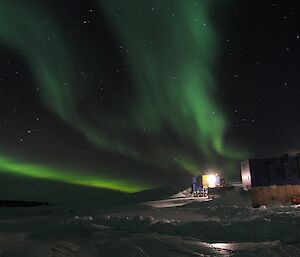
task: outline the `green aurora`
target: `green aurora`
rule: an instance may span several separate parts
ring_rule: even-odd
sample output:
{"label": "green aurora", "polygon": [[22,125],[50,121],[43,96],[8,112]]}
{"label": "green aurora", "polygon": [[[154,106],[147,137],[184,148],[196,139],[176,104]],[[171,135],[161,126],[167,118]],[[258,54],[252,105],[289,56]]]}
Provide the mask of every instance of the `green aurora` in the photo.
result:
{"label": "green aurora", "polygon": [[[99,0],[100,9],[104,7],[109,20],[112,21],[114,31],[128,52],[126,60],[131,72],[138,96],[137,101],[131,108],[132,123],[135,124],[135,129],[141,131],[145,128],[159,134],[165,124],[175,130],[180,137],[191,139],[207,157],[212,157],[214,153],[231,158],[240,158],[243,154],[234,151],[224,144],[224,138],[227,126],[226,118],[218,104],[215,94],[217,89],[213,74],[219,50],[217,35],[210,21],[209,13],[214,7],[212,1],[173,1],[169,0],[163,1],[142,1],[131,0],[126,2],[119,0],[105,1]],[[155,28],[153,23],[158,24]]]}
{"label": "green aurora", "polygon": [[[93,187],[98,187],[131,193],[149,188],[149,186],[141,184],[137,185],[128,181],[124,179],[113,178],[109,178],[101,177],[99,174],[95,176],[95,174],[88,174],[82,175],[82,171],[80,172],[72,172],[47,166],[47,167],[37,164],[24,163],[23,161],[17,161],[1,155],[0,160],[0,172],[7,173],[12,173],[16,175],[24,176],[28,176],[33,178],[42,179],[46,179],[50,180],[64,182],[79,185]],[[90,178],[93,177],[93,179]]]}
{"label": "green aurora", "polygon": [[[226,115],[222,112],[215,94],[217,87],[213,75],[219,50],[218,39],[210,19],[210,12],[214,7],[210,1],[146,1],[98,0],[99,10],[104,13],[111,30],[121,46],[127,50],[123,57],[130,75],[135,101],[120,107],[125,110],[120,115],[102,111],[99,107],[87,114],[81,111],[81,95],[92,95],[94,90],[87,89],[83,71],[88,71],[96,65],[101,70],[106,61],[97,59],[88,52],[76,56],[72,54],[78,50],[72,41],[64,35],[64,31],[56,21],[42,6],[30,1],[17,3],[7,0],[1,0],[0,17],[0,42],[12,49],[22,52],[40,90],[41,102],[67,124],[77,130],[93,145],[103,151],[124,156],[132,163],[138,160],[146,165],[151,163],[159,169],[164,169],[176,167],[191,174],[197,172],[199,164],[180,143],[183,139],[191,143],[196,151],[211,160],[219,156],[233,160],[243,158],[243,154],[233,151],[224,141],[227,124]],[[2,155],[0,159],[0,171],[33,177],[54,180],[83,185],[92,185],[89,181],[90,177],[81,172],[67,172],[42,165],[26,164],[15,161]],[[115,189],[131,192],[149,188],[133,178],[126,182],[117,178],[104,165],[94,177],[93,186]],[[156,140],[146,141],[141,145],[126,135],[142,138],[145,132]],[[165,140],[165,127],[177,136],[175,140]],[[120,121],[125,113],[128,126],[123,126]],[[90,55],[91,62],[81,62],[84,55]]]}

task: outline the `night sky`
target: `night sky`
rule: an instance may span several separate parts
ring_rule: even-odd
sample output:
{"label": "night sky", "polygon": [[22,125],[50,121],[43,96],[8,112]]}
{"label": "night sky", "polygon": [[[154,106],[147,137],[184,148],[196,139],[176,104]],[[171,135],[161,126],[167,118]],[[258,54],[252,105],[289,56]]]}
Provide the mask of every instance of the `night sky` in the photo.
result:
{"label": "night sky", "polygon": [[31,197],[55,191],[54,183],[61,183],[61,189],[66,185],[98,188],[126,192],[133,192],[166,185],[189,183],[193,174],[216,172],[229,179],[239,179],[239,166],[241,161],[248,158],[280,155],[285,152],[294,152],[299,149],[300,125],[298,114],[300,107],[300,91],[299,84],[300,2],[295,0],[282,1],[236,0],[225,1],[209,0],[58,0],[54,1],[38,0],[0,0],[0,179],[5,186],[1,189],[4,196],[16,191]]}

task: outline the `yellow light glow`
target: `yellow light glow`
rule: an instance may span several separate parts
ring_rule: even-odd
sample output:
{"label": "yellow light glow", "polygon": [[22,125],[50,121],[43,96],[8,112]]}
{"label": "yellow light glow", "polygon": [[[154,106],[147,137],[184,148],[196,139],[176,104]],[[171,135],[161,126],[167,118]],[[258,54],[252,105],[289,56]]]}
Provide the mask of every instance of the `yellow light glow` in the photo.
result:
{"label": "yellow light glow", "polygon": [[203,175],[202,180],[203,178],[203,186],[207,188],[215,188],[216,186],[216,175],[211,174],[209,175]]}

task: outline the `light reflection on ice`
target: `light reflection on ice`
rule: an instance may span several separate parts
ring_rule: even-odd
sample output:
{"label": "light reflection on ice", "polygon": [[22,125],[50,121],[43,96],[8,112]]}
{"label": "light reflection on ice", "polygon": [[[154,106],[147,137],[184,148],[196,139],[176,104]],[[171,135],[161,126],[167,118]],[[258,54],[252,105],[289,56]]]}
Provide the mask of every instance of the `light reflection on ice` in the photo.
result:
{"label": "light reflection on ice", "polygon": [[280,241],[273,241],[269,242],[239,242],[241,243],[233,242],[223,242],[213,243],[199,242],[195,243],[198,245],[200,252],[202,248],[203,249],[210,249],[214,252],[215,256],[233,256],[232,254],[235,252],[246,252],[248,253],[257,251],[260,249],[264,250],[268,248],[269,249],[273,248],[280,245]]}
{"label": "light reflection on ice", "polygon": [[280,242],[278,241],[273,241],[271,242],[257,242],[259,243],[251,242],[233,243],[210,243],[211,247],[219,249],[229,250],[233,251],[248,250],[260,248],[271,247],[278,245],[279,245]]}
{"label": "light reflection on ice", "polygon": [[156,208],[163,208],[178,207],[183,206],[189,204],[193,202],[207,202],[213,200],[206,197],[187,197],[183,198],[176,198],[178,199],[172,198],[154,201],[146,202],[142,203],[144,204],[151,207]]}

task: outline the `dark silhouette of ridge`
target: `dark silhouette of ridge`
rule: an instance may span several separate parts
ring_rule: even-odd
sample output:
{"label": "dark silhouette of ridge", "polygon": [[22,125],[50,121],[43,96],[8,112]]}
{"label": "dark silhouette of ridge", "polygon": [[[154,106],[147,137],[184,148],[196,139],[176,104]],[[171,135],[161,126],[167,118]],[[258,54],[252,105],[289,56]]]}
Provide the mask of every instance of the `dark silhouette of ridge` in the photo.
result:
{"label": "dark silhouette of ridge", "polygon": [[1,201],[0,199],[0,207],[32,207],[45,206],[49,206],[49,203],[47,202],[43,202],[25,201],[19,201],[11,200]]}

